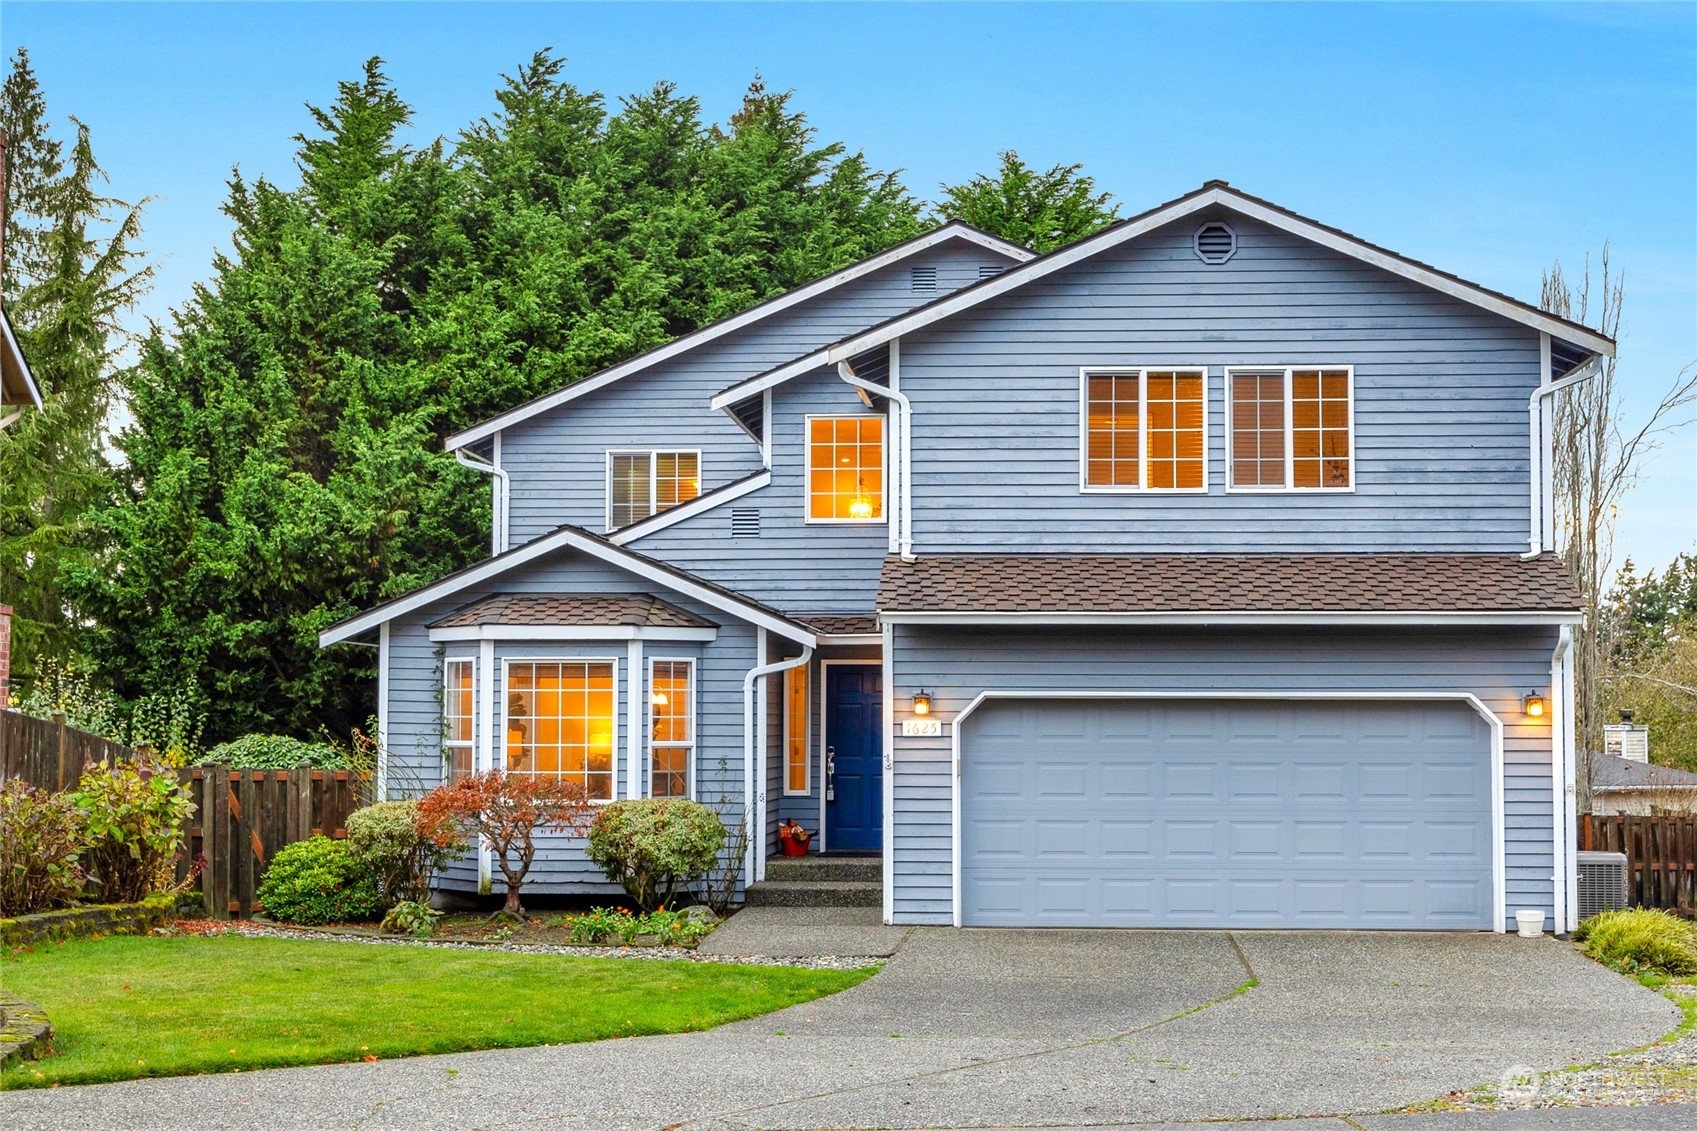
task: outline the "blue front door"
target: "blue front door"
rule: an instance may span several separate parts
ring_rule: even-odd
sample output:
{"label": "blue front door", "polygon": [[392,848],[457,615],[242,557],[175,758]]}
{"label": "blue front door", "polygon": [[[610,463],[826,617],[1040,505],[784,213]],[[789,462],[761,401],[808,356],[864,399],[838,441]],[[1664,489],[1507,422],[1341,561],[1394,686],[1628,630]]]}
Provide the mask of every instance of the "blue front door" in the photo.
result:
{"label": "blue front door", "polygon": [[883,755],[881,735],[882,703],[881,669],[877,665],[833,664],[827,667],[824,701],[827,785],[825,850],[829,851],[876,850],[882,849],[882,795]]}

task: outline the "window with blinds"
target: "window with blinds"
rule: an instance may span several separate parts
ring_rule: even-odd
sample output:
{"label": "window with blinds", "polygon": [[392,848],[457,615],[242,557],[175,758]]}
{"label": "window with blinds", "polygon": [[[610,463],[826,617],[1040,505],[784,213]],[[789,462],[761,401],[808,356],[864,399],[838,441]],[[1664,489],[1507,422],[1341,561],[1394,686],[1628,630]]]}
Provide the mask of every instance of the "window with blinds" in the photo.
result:
{"label": "window with blinds", "polygon": [[695,451],[614,451],[608,453],[607,528],[611,530],[627,526],[697,497],[699,493],[699,453]]}
{"label": "window with blinds", "polygon": [[1119,369],[1083,371],[1083,489],[1102,491],[1145,490],[1206,490],[1206,372],[1202,369]]}
{"label": "window with blinds", "polygon": [[1349,367],[1227,370],[1229,486],[1235,490],[1349,490],[1353,488],[1352,402],[1353,374]]}

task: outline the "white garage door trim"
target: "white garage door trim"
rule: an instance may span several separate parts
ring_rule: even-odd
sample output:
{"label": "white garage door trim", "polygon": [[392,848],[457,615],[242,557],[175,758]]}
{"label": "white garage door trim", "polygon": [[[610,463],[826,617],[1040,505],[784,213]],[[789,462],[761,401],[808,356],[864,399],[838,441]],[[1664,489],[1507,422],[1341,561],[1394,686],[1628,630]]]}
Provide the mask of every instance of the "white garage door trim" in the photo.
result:
{"label": "white garage door trim", "polygon": [[1465,702],[1488,723],[1491,737],[1491,778],[1493,929],[1497,934],[1506,932],[1506,872],[1505,811],[1502,720],[1475,695],[1463,692],[1396,692],[1317,690],[1311,691],[1222,689],[1199,691],[1155,689],[1124,691],[1065,691],[1045,690],[1002,690],[981,692],[951,720],[951,847],[952,925],[962,927],[962,835],[961,788],[963,723],[981,706],[989,700],[1122,700],[1149,699],[1416,702]]}

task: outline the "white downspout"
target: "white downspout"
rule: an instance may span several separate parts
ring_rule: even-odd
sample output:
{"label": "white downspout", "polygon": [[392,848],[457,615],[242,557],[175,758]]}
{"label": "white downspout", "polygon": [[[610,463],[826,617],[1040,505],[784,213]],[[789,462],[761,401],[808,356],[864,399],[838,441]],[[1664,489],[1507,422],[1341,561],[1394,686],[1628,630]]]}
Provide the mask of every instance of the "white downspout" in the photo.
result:
{"label": "white downspout", "polygon": [[887,398],[897,405],[896,428],[898,448],[898,458],[895,463],[898,470],[897,511],[892,531],[896,543],[895,547],[903,561],[915,561],[912,545],[909,442],[911,435],[910,421],[911,405],[907,397],[898,390],[862,379],[855,375],[849,361],[843,359],[837,366],[839,377],[852,386],[874,396]]}
{"label": "white downspout", "polygon": [[[798,657],[767,664],[758,664],[745,673],[743,684],[744,744],[744,820],[748,823],[749,833],[744,863],[745,884],[757,883],[758,875],[757,863],[763,863],[764,834],[763,817],[765,794],[764,787],[756,796],[756,728],[755,691],[758,681],[769,675],[805,665],[811,660],[814,648],[805,644]],[[765,629],[756,631],[760,646],[757,658],[764,659]]]}
{"label": "white downspout", "polygon": [[1544,553],[1543,526],[1544,481],[1547,475],[1553,475],[1553,467],[1547,470],[1543,465],[1544,431],[1542,417],[1543,399],[1572,385],[1595,376],[1600,370],[1603,358],[1596,356],[1574,373],[1554,383],[1542,385],[1531,393],[1529,400],[1530,471],[1529,484],[1529,551],[1521,557],[1527,561]]}
{"label": "white downspout", "polygon": [[1572,625],[1562,625],[1551,663],[1551,758],[1554,867],[1552,877],[1553,890],[1554,932],[1558,934],[1568,931],[1568,879],[1571,872],[1574,823],[1569,817],[1572,729],[1565,677],[1566,663],[1573,641]]}
{"label": "white downspout", "polygon": [[510,479],[508,473],[497,464],[478,459],[461,450],[456,450],[454,454],[456,461],[462,465],[477,471],[494,476],[495,480],[492,484],[492,555],[498,555],[508,548],[507,518],[510,499]]}
{"label": "white downspout", "polygon": [[[1565,894],[1568,920],[1566,929],[1570,931],[1578,925],[1578,903],[1576,858],[1577,846],[1577,777],[1578,761],[1573,722],[1575,714],[1572,708],[1575,698],[1574,654],[1570,647],[1561,657],[1561,683],[1558,691],[1568,720],[1563,732],[1564,776],[1564,809],[1563,824],[1568,850]],[[1570,627],[1565,633],[1571,642],[1572,632]]]}

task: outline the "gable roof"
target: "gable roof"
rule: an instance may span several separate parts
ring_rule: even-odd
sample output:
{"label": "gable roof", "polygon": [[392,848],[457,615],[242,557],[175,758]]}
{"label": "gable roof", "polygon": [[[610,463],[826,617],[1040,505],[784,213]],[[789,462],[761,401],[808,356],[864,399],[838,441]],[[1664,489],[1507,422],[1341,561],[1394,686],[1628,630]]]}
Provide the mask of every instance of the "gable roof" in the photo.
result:
{"label": "gable roof", "polygon": [[42,397],[25,358],[8,317],[0,309],[0,406],[28,405],[38,409],[42,407]]}
{"label": "gable roof", "polygon": [[959,221],[951,221],[820,279],[785,292],[741,312],[708,325],[564,387],[542,395],[447,438],[444,449],[451,451],[481,441],[508,427],[555,408],[712,341],[921,252],[959,238],[974,243],[1021,263],[1036,258],[1035,253]]}
{"label": "gable roof", "polygon": [[564,525],[546,535],[449,574],[432,583],[333,624],[319,633],[320,648],[354,639],[392,619],[562,549],[570,549],[599,560],[810,648],[818,643],[816,632],[780,611],[720,585],[614,543],[579,527]]}
{"label": "gable roof", "polygon": [[1594,754],[1592,764],[1592,793],[1609,793],[1672,790],[1687,790],[1697,794],[1697,775],[1669,767],[1639,762],[1608,754]]}
{"label": "gable roof", "polygon": [[910,563],[893,554],[885,560],[876,603],[880,617],[904,619],[999,616],[1040,618],[1099,617],[1141,620],[1274,618],[1285,621],[1314,616],[1330,621],[1403,617],[1448,620],[1487,618],[1505,622],[1578,619],[1583,602],[1560,560],[1552,553],[1527,561],[1514,554],[1468,553],[1369,553],[1347,554],[1282,553],[998,554],[925,554]]}
{"label": "gable roof", "polygon": [[1587,350],[1613,357],[1615,341],[1585,326],[1387,249],[1233,188],[1217,179],[1190,193],[955,292],[720,391],[710,400],[710,407],[720,410],[759,392],[889,342],[1207,208],[1219,206],[1334,250]]}

